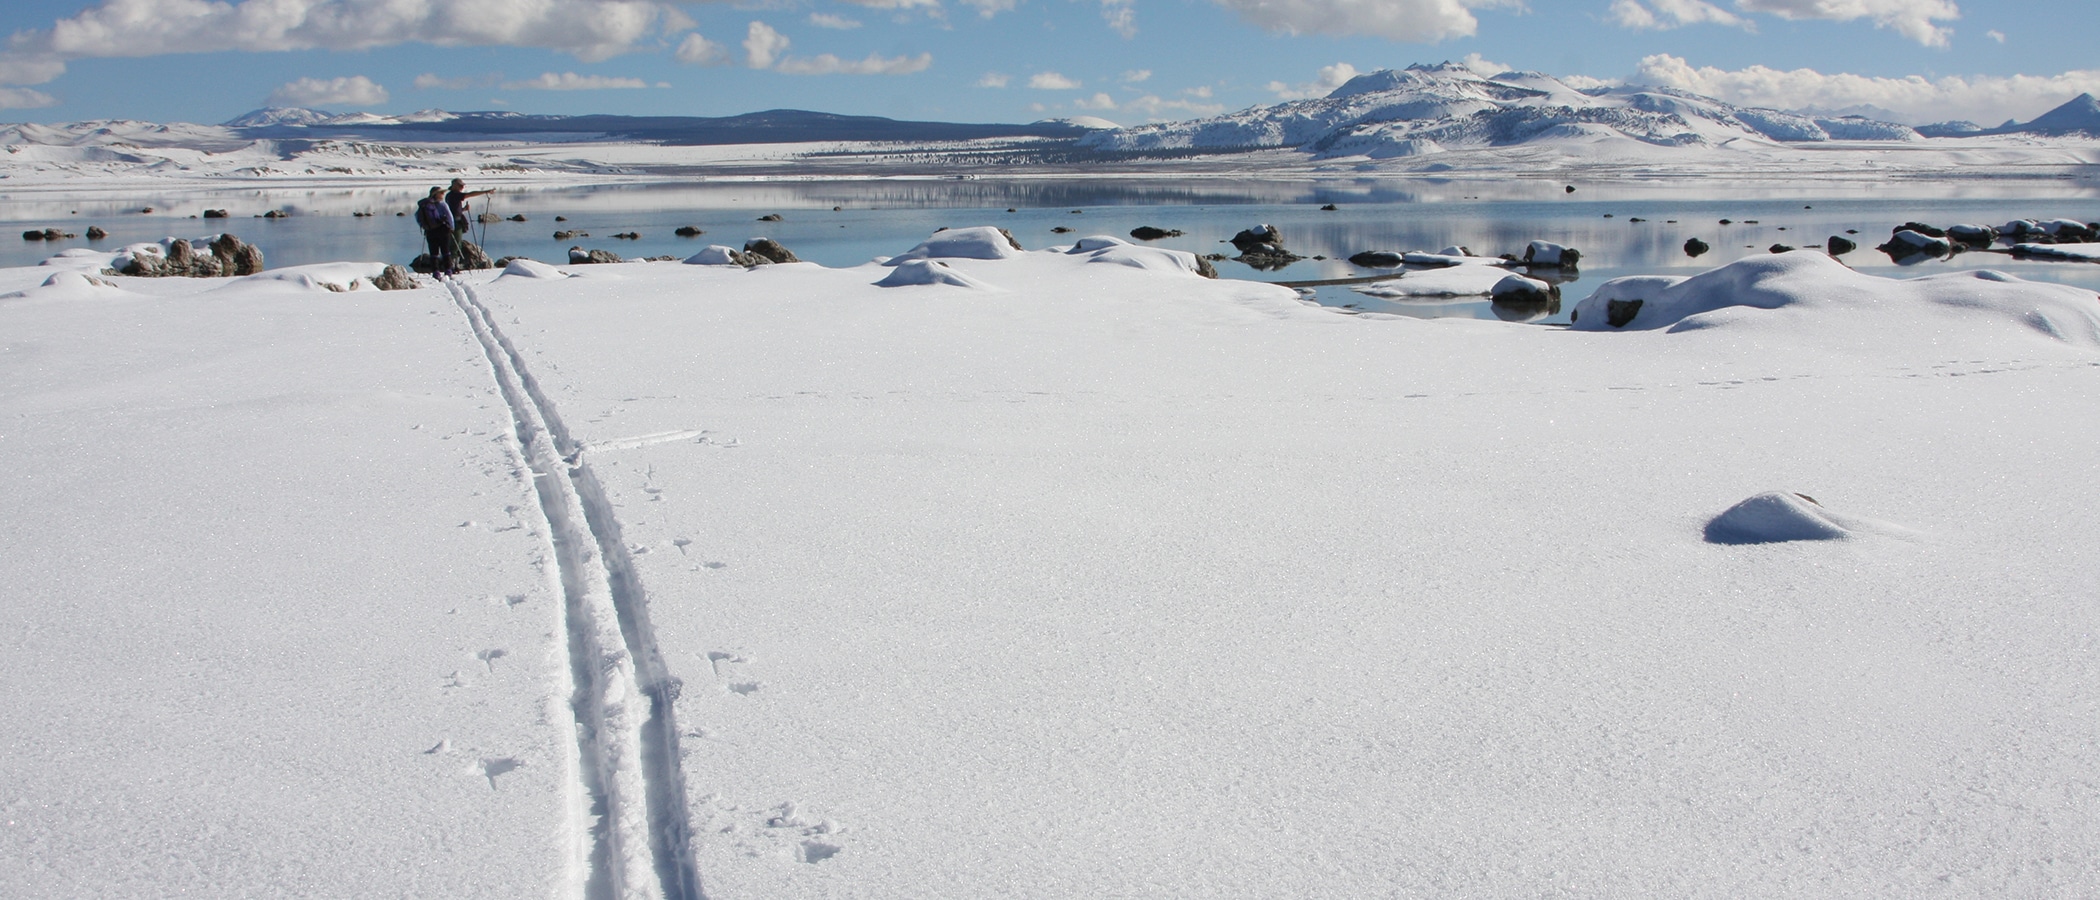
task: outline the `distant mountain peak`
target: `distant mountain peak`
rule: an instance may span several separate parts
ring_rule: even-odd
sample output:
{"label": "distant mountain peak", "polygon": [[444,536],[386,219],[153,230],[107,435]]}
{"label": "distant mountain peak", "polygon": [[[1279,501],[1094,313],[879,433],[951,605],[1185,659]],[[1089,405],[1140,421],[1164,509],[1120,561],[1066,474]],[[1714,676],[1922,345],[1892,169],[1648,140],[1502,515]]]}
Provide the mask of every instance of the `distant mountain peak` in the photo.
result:
{"label": "distant mountain peak", "polygon": [[252,111],[222,124],[226,127],[243,128],[247,127],[300,126],[323,124],[337,116],[333,113],[306,108],[290,107],[269,107]]}
{"label": "distant mountain peak", "polygon": [[2100,102],[2090,93],[2082,93],[2075,98],[2021,126],[2018,130],[2029,133],[2049,135],[2064,135],[2082,133],[2100,137]]}

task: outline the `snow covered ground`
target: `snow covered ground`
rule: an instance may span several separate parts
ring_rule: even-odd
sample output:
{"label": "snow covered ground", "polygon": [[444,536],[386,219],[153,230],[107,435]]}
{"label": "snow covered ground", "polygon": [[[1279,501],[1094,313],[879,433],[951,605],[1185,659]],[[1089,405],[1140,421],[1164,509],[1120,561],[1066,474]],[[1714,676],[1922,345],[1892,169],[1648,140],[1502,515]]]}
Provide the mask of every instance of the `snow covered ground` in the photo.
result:
{"label": "snow covered ground", "polygon": [[2100,295],[1970,272],[1900,282],[1857,275],[1811,251],[1747,260],[1699,277],[1600,284],[1573,329],[1336,313],[1274,286],[1198,278],[1180,254],[1108,243],[1017,252],[970,230],[895,266],[521,265],[414,292],[327,291],[366,269],[336,266],[288,279],[91,281],[61,265],[1,272],[0,347],[0,470],[7,472],[0,771],[0,895],[29,897],[288,896],[1126,897],[1297,896],[2077,896],[2100,892],[2100,549],[2089,537],[2100,414]]}

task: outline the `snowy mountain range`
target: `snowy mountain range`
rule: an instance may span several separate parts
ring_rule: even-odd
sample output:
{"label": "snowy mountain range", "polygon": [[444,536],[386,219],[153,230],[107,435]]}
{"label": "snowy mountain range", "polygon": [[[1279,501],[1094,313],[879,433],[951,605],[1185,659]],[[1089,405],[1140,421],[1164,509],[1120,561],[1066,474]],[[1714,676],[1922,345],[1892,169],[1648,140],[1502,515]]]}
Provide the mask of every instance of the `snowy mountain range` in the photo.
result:
{"label": "snowy mountain range", "polygon": [[1923,139],[1913,127],[1855,116],[1824,116],[1738,106],[1679,90],[1643,87],[1575,88],[1551,76],[1534,72],[1507,72],[1487,77],[1455,63],[1374,72],[1355,77],[1325,97],[1287,102],[1199,120],[1131,128],[1090,135],[1080,141],[1086,147],[1123,152],[1295,148],[1323,158],[1362,156],[1375,159],[1422,155],[1454,148],[1515,145],[1542,141],[1624,139],[1664,147],[1718,146],[1741,140],[1803,142],[1839,140],[1912,141]]}
{"label": "snowy mountain range", "polygon": [[[1991,128],[1952,122],[1915,128],[1857,114],[1822,114],[1740,106],[1670,88],[1574,85],[1536,71],[1486,74],[1446,62],[1359,75],[1328,94],[1191,121],[1127,127],[1088,117],[1044,120],[1024,125],[927,122],[775,109],[728,117],[563,116],[430,110],[395,116],[288,108],[260,109],[219,125],[125,121],[0,125],[0,176],[17,185],[108,177],[319,178],[416,177],[465,171],[508,176],[681,176],[733,169],[744,175],[948,174],[979,171],[1085,172],[1119,159],[1157,170],[1317,168],[1339,159],[1382,171],[1536,171],[1539,166],[1602,165],[1634,171],[1744,171],[1752,162],[1770,171],[1839,172],[1896,165],[1928,175],[1974,168],[1980,160],[2033,172],[2100,163],[2092,138],[2100,137],[2100,102],[2086,94],[2029,122]],[[1857,167],[1830,155],[1865,152]]]}

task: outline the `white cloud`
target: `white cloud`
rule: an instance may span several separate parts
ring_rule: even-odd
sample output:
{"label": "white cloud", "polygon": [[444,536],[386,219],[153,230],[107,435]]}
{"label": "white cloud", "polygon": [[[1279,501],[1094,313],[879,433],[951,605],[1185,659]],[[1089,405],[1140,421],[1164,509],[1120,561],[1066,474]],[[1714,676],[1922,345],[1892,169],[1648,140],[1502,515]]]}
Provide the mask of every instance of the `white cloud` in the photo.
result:
{"label": "white cloud", "polygon": [[1126,40],[1134,38],[1138,31],[1135,21],[1135,12],[1132,0],[1100,0],[1102,8],[1102,16],[1108,27]]}
{"label": "white cloud", "polygon": [[1658,54],[1642,59],[1634,82],[1674,87],[1740,104],[1785,109],[1817,108],[1836,109],[1868,104],[1894,111],[1913,123],[1966,119],[1990,125],[2012,118],[2027,120],[2085,92],[2100,94],[2100,70],[2079,70],[2051,76],[1950,76],[1931,81],[1921,76],[1894,78],[1822,73],[1811,69],[1779,70],[1758,66],[1735,70],[1691,66],[1685,59]]}
{"label": "white cloud", "polygon": [[987,72],[974,83],[976,87],[989,88],[1006,88],[1010,82],[1010,76],[1003,73]]}
{"label": "white cloud", "polygon": [[2006,42],[2007,36],[2002,32],[1993,29],[1985,32],[1986,36],[1997,43],[2002,45]]}
{"label": "white cloud", "polygon": [[1265,87],[1283,100],[1304,99],[1325,96],[1360,73],[1354,66],[1346,62],[1320,68],[1316,81],[1310,83],[1293,85],[1273,80]]}
{"label": "white cloud", "polygon": [[[1156,121],[1172,118],[1187,118],[1217,115],[1225,110],[1225,105],[1199,103],[1187,100],[1169,100],[1153,95],[1145,95],[1122,104],[1124,109],[1142,112],[1150,119]],[[1178,113],[1170,117],[1169,112]]]}
{"label": "white cloud", "polygon": [[705,66],[734,65],[734,59],[725,47],[695,32],[687,35],[675,50],[673,56],[678,62],[690,65]]}
{"label": "white cloud", "polygon": [[1515,70],[1513,66],[1488,60],[1477,52],[1468,54],[1457,62],[1469,71],[1483,77],[1490,77]]}
{"label": "white cloud", "polygon": [[789,39],[763,22],[754,21],[749,24],[746,38],[743,42],[748,66],[755,69],[770,69],[791,43]]}
{"label": "white cloud", "polygon": [[791,57],[780,60],[774,67],[775,71],[787,74],[810,75],[842,74],[859,75],[905,75],[923,71],[931,65],[932,57],[930,53],[922,53],[915,57],[904,56],[885,58],[872,53],[864,59],[856,61],[843,60],[835,55],[826,53],[812,58]]}
{"label": "white cloud", "polygon": [[597,61],[632,50],[650,35],[690,27],[691,20],[663,0],[534,0],[528,3],[492,4],[486,0],[103,0],[99,5],[53,23],[48,29],[17,32],[0,55],[0,82],[41,83],[62,74],[66,61],[83,58],[148,56],[226,51],[270,52],[312,49],[359,50],[415,42],[449,46],[516,46],[548,48],[566,52],[586,61]]}
{"label": "white cloud", "polygon": [[893,10],[905,10],[924,7],[940,7],[940,0],[844,0],[850,3],[872,9]]}
{"label": "white cloud", "polygon": [[1926,46],[1944,47],[1948,45],[1952,30],[1936,25],[1938,21],[1959,19],[1960,11],[1954,0],[1735,0],[1735,6],[1746,11],[1771,13],[1785,19],[1848,21],[1871,19],[1877,27],[1888,28],[1907,38]]}
{"label": "white cloud", "polygon": [[858,29],[864,24],[860,21],[829,13],[813,12],[807,17],[810,24],[823,28],[838,30],[847,30]]}
{"label": "white cloud", "polygon": [[650,87],[649,83],[641,79],[613,77],[594,75],[585,76],[572,72],[557,74],[549,72],[530,80],[506,82],[500,86],[507,90],[538,90],[561,91],[617,89],[640,89]]}
{"label": "white cloud", "polygon": [[1475,34],[1478,24],[1470,9],[1500,6],[1523,6],[1518,0],[1214,0],[1217,4],[1237,13],[1241,18],[1266,30],[1295,34],[1311,33],[1377,37],[1410,42],[1433,42]]}
{"label": "white cloud", "polygon": [[1090,98],[1082,98],[1074,101],[1074,106],[1081,109],[1096,110],[1113,110],[1117,108],[1116,102],[1108,94],[1098,92]]}
{"label": "white cloud", "polygon": [[36,90],[23,88],[0,88],[0,109],[18,109],[43,108],[57,105],[58,101],[55,97]]}
{"label": "white cloud", "polygon": [[1610,9],[1614,21],[1625,27],[1637,29],[1668,29],[1694,24],[1709,23],[1754,30],[1754,25],[1751,21],[1726,11],[1704,0],[1646,0],[1646,5],[1640,0],[1614,0]]}
{"label": "white cloud", "polygon": [[1017,0],[960,0],[966,5],[977,9],[981,17],[988,19],[1000,13],[1014,10],[1017,5]]}
{"label": "white cloud", "polygon": [[282,85],[270,94],[266,102],[270,106],[313,107],[341,106],[358,107],[381,105],[388,101],[389,95],[386,88],[361,75],[327,80],[304,78]]}
{"label": "white cloud", "polygon": [[1150,79],[1153,74],[1152,70],[1146,69],[1125,71],[1121,76],[1121,81],[1127,84],[1131,84],[1140,83]]}
{"label": "white cloud", "polygon": [[446,78],[432,73],[423,73],[415,77],[413,84],[415,88],[425,90],[434,89],[463,90],[494,87],[503,80],[500,75],[492,74]]}
{"label": "white cloud", "polygon": [[1181,92],[1185,95],[1200,98],[1207,99],[1213,96],[1213,91],[1211,87],[1207,85],[1194,87],[1185,89]]}
{"label": "white cloud", "polygon": [[1028,87],[1036,89],[1049,90],[1067,90],[1076,89],[1082,87],[1082,82],[1068,78],[1059,73],[1052,71],[1050,72],[1041,72],[1031,76],[1028,82]]}

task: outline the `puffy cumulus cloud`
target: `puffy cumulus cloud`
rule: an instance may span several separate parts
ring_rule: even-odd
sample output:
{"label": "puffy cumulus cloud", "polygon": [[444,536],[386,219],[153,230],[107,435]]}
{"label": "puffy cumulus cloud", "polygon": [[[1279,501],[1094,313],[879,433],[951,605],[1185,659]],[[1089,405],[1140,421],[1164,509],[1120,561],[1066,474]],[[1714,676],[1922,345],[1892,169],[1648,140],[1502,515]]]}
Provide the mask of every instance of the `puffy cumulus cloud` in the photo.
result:
{"label": "puffy cumulus cloud", "polygon": [[1267,89],[1283,100],[1304,99],[1325,96],[1360,73],[1354,66],[1347,63],[1338,63],[1318,69],[1317,78],[1314,82],[1294,85],[1279,81],[1268,82]]}
{"label": "puffy cumulus cloud", "polygon": [[315,107],[336,106],[358,107],[379,105],[388,102],[389,94],[385,88],[363,75],[324,80],[305,77],[283,85],[268,95],[267,106]]}
{"label": "puffy cumulus cloud", "polygon": [[1624,27],[1645,30],[1674,28],[1693,24],[1710,23],[1755,30],[1750,21],[1702,0],[1644,0],[1614,0],[1610,8],[1610,14],[1614,22]]}
{"label": "puffy cumulus cloud", "polygon": [[1053,71],[1046,71],[1030,76],[1027,86],[1034,89],[1049,90],[1070,90],[1082,87],[1082,82],[1067,77]]}
{"label": "puffy cumulus cloud", "polygon": [[1735,0],[1735,5],[1745,11],[1769,13],[1789,20],[1822,20],[1841,21],[1870,20],[1878,27],[1890,29],[1907,38],[1926,46],[1944,47],[1948,45],[1952,31],[1935,23],[1960,19],[1960,11],[1954,0]]}
{"label": "puffy cumulus cloud", "polygon": [[1892,110],[1913,124],[1964,119],[1991,125],[2009,118],[2030,119],[2082,93],[2100,93],[2100,70],[2077,70],[2049,76],[1953,76],[1930,80],[1920,76],[1894,78],[1824,73],[1810,69],[1779,70],[1758,66],[1735,70],[1693,66],[1683,59],[1665,54],[1643,58],[1633,82],[1678,88],[1743,105],[1788,109],[1872,106]]}
{"label": "puffy cumulus cloud", "polygon": [[20,109],[43,108],[57,105],[58,101],[55,97],[36,90],[23,88],[0,88],[0,109]]}
{"label": "puffy cumulus cloud", "polygon": [[1482,55],[1476,52],[1468,54],[1458,61],[1460,65],[1475,74],[1484,77],[1490,77],[1515,70],[1506,64],[1485,59]]}
{"label": "puffy cumulus cloud", "polygon": [[695,31],[687,35],[673,52],[674,58],[679,62],[690,65],[703,66],[733,65],[735,61],[724,46],[708,39]]}
{"label": "puffy cumulus cloud", "polygon": [[746,53],[746,63],[751,69],[770,69],[790,45],[789,39],[771,27],[760,21],[754,21],[749,24],[743,46]]}
{"label": "puffy cumulus cloud", "polygon": [[652,35],[691,28],[691,19],[663,0],[551,0],[496,4],[483,0],[106,0],[44,29],[17,32],[0,55],[0,80],[16,83],[42,83],[62,73],[67,60],[228,51],[358,50],[415,42],[449,46],[525,46],[561,50],[586,61],[598,61],[628,51]]}
{"label": "puffy cumulus cloud", "polygon": [[932,64],[931,53],[922,53],[915,57],[905,56],[886,58],[872,53],[862,60],[848,61],[828,53],[809,58],[791,57],[780,60],[774,67],[775,71],[787,74],[810,75],[844,74],[855,75],[905,75],[923,71]]}
{"label": "puffy cumulus cloud", "polygon": [[860,28],[864,24],[860,21],[829,13],[813,12],[807,17],[810,24],[823,28],[837,30],[851,30]]}
{"label": "puffy cumulus cloud", "polygon": [[1379,37],[1408,42],[1431,42],[1474,35],[1479,23],[1470,10],[1498,6],[1523,6],[1518,0],[1213,0],[1218,4],[1238,14],[1242,19],[1267,30],[1292,34],[1326,34]]}
{"label": "puffy cumulus cloud", "polygon": [[1081,109],[1108,111],[1117,109],[1117,105],[1114,99],[1105,93],[1098,92],[1089,98],[1083,98],[1073,101],[1074,106]]}
{"label": "puffy cumulus cloud", "polygon": [[1006,88],[1010,83],[1011,77],[1003,73],[993,72],[988,72],[978,78],[974,85],[983,88]]}
{"label": "puffy cumulus cloud", "polygon": [[557,74],[549,72],[530,80],[505,82],[500,86],[507,90],[538,90],[561,91],[624,89],[641,89],[650,87],[649,83],[641,79],[592,75],[586,76],[571,72]]}

